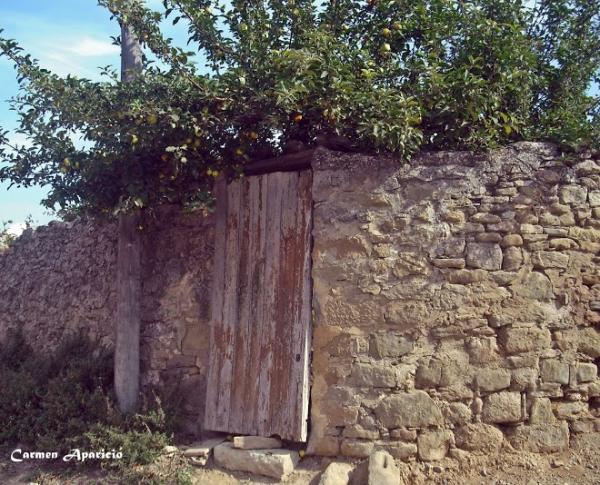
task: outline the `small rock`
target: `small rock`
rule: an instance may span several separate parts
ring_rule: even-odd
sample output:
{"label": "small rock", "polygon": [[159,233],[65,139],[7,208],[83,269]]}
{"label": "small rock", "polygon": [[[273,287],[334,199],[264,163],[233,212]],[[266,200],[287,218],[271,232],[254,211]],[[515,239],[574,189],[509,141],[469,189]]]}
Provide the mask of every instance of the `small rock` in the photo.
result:
{"label": "small rock", "polygon": [[399,470],[392,456],[387,451],[379,450],[371,454],[369,458],[368,473],[368,485],[400,485],[400,477]]}
{"label": "small rock", "polygon": [[178,447],[169,445],[163,447],[162,452],[165,454],[171,454],[175,453],[179,451]]}
{"label": "small rock", "polygon": [[208,457],[204,457],[192,456],[194,457],[189,457],[189,461],[195,466],[199,466],[202,467],[206,466],[207,460],[208,462]]}
{"label": "small rock", "polygon": [[353,470],[353,466],[349,463],[331,462],[327,467],[321,476],[319,483],[319,485],[347,485],[349,482],[351,474]]}
{"label": "small rock", "polygon": [[560,460],[556,459],[552,461],[552,467],[556,468],[564,466],[564,462]]}

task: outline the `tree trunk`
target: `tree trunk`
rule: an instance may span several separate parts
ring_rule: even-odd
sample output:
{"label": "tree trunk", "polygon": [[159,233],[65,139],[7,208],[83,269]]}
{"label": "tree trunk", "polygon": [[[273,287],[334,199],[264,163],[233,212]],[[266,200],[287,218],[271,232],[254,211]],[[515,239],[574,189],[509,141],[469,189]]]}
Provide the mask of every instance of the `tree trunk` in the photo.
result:
{"label": "tree trunk", "polygon": [[120,411],[124,413],[134,413],[137,409],[139,390],[140,361],[139,357],[141,314],[141,236],[138,226],[142,220],[139,212],[119,215],[118,239],[117,282],[117,312],[115,358],[114,363],[114,380],[115,390]]}
{"label": "tree trunk", "polygon": [[[142,241],[139,226],[142,219],[140,211],[119,214],[117,270],[117,302],[116,339],[114,365],[114,384],[119,410],[124,413],[132,413],[137,410],[140,384],[140,360],[139,355],[140,341],[142,284],[141,273],[141,255]],[[142,54],[140,45],[131,28],[123,24],[121,28],[121,82],[130,82],[142,75]]]}

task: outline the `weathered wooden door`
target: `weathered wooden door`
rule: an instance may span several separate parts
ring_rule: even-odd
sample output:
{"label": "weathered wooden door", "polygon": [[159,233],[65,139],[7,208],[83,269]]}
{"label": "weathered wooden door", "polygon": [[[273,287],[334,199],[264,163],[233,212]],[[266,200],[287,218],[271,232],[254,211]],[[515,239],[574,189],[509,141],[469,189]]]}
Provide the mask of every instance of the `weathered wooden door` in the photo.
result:
{"label": "weathered wooden door", "polygon": [[310,274],[312,206],[310,169],[302,172],[277,172],[249,177],[227,184],[221,181],[217,188],[216,230],[210,349],[205,425],[210,430],[265,436],[278,435],[282,438],[295,441],[306,441],[308,412],[311,296]]}

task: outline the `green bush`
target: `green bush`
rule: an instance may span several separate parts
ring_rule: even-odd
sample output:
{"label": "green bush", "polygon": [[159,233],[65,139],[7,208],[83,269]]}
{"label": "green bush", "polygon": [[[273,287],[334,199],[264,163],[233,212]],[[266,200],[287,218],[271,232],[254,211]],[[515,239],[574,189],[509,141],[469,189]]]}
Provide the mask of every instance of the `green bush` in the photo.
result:
{"label": "green bush", "polygon": [[[123,459],[83,462],[84,465],[99,465],[107,471],[133,483],[187,482],[185,461],[179,457],[161,457],[161,449],[172,440],[174,421],[168,412],[164,411],[160,396],[144,397],[140,414],[125,416],[118,412],[112,388],[113,376],[113,359],[111,350],[81,333],[66,338],[52,353],[34,352],[24,339],[21,332],[12,332],[0,348],[0,423],[0,446],[7,447],[18,443],[31,449],[66,453],[74,449],[90,451],[120,451]],[[177,392],[171,392],[173,398]]]}

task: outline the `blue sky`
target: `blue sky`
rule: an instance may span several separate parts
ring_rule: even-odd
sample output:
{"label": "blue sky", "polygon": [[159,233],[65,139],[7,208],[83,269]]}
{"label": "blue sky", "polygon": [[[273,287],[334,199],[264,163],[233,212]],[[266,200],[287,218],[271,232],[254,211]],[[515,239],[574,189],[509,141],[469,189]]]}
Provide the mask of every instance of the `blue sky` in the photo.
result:
{"label": "blue sky", "polygon": [[[119,35],[119,27],[116,21],[111,21],[109,12],[98,6],[96,0],[0,0],[0,28],[5,29],[1,36],[16,39],[24,49],[40,61],[41,65],[60,75],[73,74],[92,79],[99,79],[98,67],[110,64],[116,67],[120,65],[119,48],[111,44],[110,36]],[[39,204],[46,192],[43,188],[8,188],[8,183],[0,184],[0,228],[3,221],[23,222],[29,214],[38,223],[43,224],[54,218]],[[4,58],[0,58],[0,126],[9,129],[16,127],[16,117],[5,101],[16,93],[18,88],[12,64]],[[185,30],[179,26],[169,29],[168,35],[180,41],[178,45],[185,45]],[[147,0],[150,7],[160,8],[161,0]]]}

